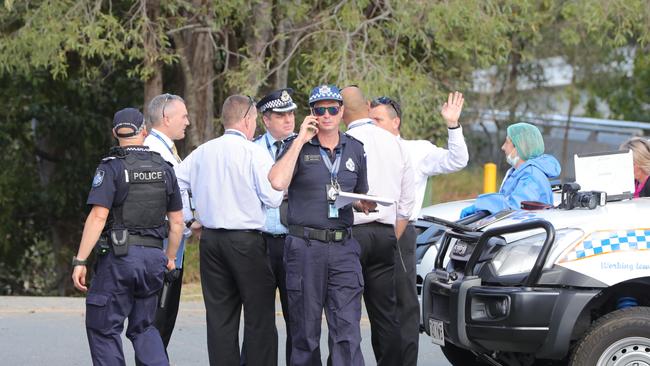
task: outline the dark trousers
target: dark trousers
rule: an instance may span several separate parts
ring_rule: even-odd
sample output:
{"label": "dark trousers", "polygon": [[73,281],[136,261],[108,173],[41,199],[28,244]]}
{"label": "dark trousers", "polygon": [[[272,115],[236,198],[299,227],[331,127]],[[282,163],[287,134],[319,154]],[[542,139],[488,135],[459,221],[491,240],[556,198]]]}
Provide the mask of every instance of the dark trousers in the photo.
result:
{"label": "dark trousers", "polygon": [[286,283],[288,295],[293,348],[289,365],[294,366],[312,365],[321,366],[320,346],[321,324],[324,309],[329,331],[329,346],[331,362],[334,366],[364,366],[360,344],[361,297],[363,290],[363,279],[359,260],[360,248],[358,242],[350,236],[341,242],[323,242],[290,235],[286,238],[285,254]]}
{"label": "dark trousers", "polygon": [[125,365],[121,339],[125,319],[129,318],[126,335],[132,342],[137,360],[144,365],[170,365],[159,334],[153,323],[158,299],[157,294],[162,286],[167,259],[162,250],[155,248],[130,245],[128,254],[123,257],[115,257],[111,252],[99,258],[96,273],[86,299],[86,327],[93,365]]}
{"label": "dark trousers", "polygon": [[267,245],[271,267],[275,277],[280,296],[282,311],[286,327],[286,365],[290,364],[291,351],[292,347],[292,342],[290,325],[287,293],[286,284],[286,275],[283,258],[286,236],[279,236],[264,235]]}
{"label": "dark trousers", "polygon": [[419,304],[417,295],[416,280],[416,259],[415,255],[416,239],[417,235],[414,226],[409,224],[397,243],[400,251],[396,253],[396,273],[395,277],[396,283],[397,307],[400,326],[402,360],[401,365],[406,366],[415,366],[417,363],[419,339],[419,327],[420,321]]}
{"label": "dark trousers", "polygon": [[277,365],[277,331],[275,327],[275,280],[269,264],[265,243],[260,231],[220,230],[204,228],[200,241],[200,267],[201,281],[206,311],[208,353],[211,366],[222,365],[231,366],[241,364],[238,333],[242,306],[244,311],[244,341],[247,346],[245,352],[246,363],[251,366],[264,365]]}
{"label": "dark trousers", "polygon": [[378,366],[392,366],[401,365],[400,330],[397,308],[397,299],[395,287],[395,260],[397,243],[393,226],[377,223],[370,223],[353,226],[353,237],[358,240],[361,246],[361,262],[365,284],[364,299],[371,326],[371,341]]}

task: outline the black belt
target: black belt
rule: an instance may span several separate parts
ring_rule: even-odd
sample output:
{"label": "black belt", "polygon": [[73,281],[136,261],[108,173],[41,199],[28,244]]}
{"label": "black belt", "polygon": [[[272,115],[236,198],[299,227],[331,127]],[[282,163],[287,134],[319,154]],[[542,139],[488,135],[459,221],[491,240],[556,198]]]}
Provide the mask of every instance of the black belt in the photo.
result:
{"label": "black belt", "polygon": [[285,233],[280,234],[276,234],[264,232],[262,232],[262,235],[267,237],[276,238],[285,238],[287,234]]}
{"label": "black belt", "polygon": [[153,237],[149,236],[143,236],[139,235],[129,234],[128,239],[128,245],[135,245],[139,246],[152,247],[156,248],[163,249],[163,239]]}
{"label": "black belt", "polygon": [[296,225],[289,225],[289,233],[292,235],[312,240],[318,240],[324,242],[339,242],[345,240],[349,235],[349,229],[318,229],[312,228]]}

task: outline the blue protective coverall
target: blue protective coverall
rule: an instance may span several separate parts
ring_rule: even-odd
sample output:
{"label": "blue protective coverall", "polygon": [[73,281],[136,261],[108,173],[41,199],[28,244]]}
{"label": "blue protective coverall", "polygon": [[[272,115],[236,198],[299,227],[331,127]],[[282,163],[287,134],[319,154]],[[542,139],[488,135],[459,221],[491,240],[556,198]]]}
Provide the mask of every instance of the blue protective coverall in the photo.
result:
{"label": "blue protective coverall", "polygon": [[553,196],[549,179],[560,175],[561,169],[560,165],[557,159],[550,155],[544,154],[535,158],[529,159],[517,169],[512,168],[508,171],[500,189],[498,193],[484,194],[478,196],[474,204],[464,209],[461,213],[461,218],[468,216],[480,210],[485,210],[491,213],[495,213],[505,209],[521,209],[521,201],[535,201],[553,205]]}

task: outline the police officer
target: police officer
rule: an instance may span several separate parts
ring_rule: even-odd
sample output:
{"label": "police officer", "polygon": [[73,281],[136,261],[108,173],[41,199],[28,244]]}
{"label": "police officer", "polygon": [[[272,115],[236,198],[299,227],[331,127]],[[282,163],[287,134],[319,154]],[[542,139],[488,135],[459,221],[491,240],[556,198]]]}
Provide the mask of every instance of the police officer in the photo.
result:
{"label": "police officer", "polygon": [[396,273],[406,269],[397,250],[397,242],[404,232],[413,209],[414,199],[413,173],[407,152],[402,147],[396,137],[373,123],[369,116],[369,105],[358,87],[347,87],[342,91],[345,110],[343,119],[348,128],[347,133],[362,141],[367,155],[369,190],[371,194],[389,198],[395,201],[398,205],[380,206],[378,211],[367,215],[355,213],[353,234],[362,246],[361,259],[365,284],[364,298],[371,325],[371,339],[378,366],[403,364],[400,343],[400,329],[397,302]]}
{"label": "police officer", "polygon": [[[270,267],[265,243],[260,231],[264,226],[266,217],[264,207],[279,207],[285,194],[273,189],[268,179],[268,173],[274,161],[267,151],[251,141],[256,127],[257,110],[252,98],[235,94],[226,99],[222,108],[222,118],[225,129],[224,135],[200,145],[175,168],[181,189],[191,188],[196,204],[197,215],[203,226],[200,242],[200,266],[201,282],[206,310],[208,351],[210,365],[239,365],[243,358],[249,366],[277,365],[277,331],[275,325],[275,279]],[[238,338],[241,307],[244,311],[244,341],[246,348],[241,358]]]}
{"label": "police officer", "polygon": [[[263,147],[275,162],[289,140],[294,137],[295,119],[294,111],[297,107],[290,95],[294,92],[290,87],[271,92],[259,101],[256,106],[262,117],[267,132],[253,141]],[[283,262],[284,243],[288,230],[280,221],[280,209],[266,207],[266,222],[262,233],[266,241],[269,258],[279,291],[283,315],[286,326],[286,363],[289,364],[291,353],[291,335],[285,278],[285,272]]]}
{"label": "police officer", "polygon": [[[183,99],[179,96],[171,94],[163,94],[155,97],[151,100],[147,108],[147,118],[150,128],[149,133],[143,144],[149,147],[151,151],[159,153],[163,159],[173,167],[179,164],[181,160],[173,141],[183,139],[185,135],[185,129],[189,125],[188,112]],[[178,312],[182,285],[185,240],[191,231],[186,228],[179,247],[175,264],[176,268],[174,278],[168,285],[167,295],[156,313],[154,324],[160,333],[166,350],[167,349],[174,327]],[[181,192],[186,203],[188,199],[186,192]],[[167,245],[167,239],[164,244]]]}
{"label": "police officer", "polygon": [[[288,216],[289,234],[286,239],[284,256],[292,338],[292,347],[290,365],[320,365],[320,330],[323,308],[327,318],[330,337],[330,354],[333,365],[364,365],[360,344],[361,297],[363,290],[363,279],[359,259],[360,249],[359,244],[351,235],[353,220],[352,206],[337,208],[334,204],[338,191],[366,193],[368,188],[366,176],[366,163],[362,143],[338,131],[343,110],[341,94],[335,85],[323,85],[312,89],[309,100],[312,114],[304,119],[297,136],[271,170],[269,178],[274,188],[280,190],[288,189]],[[375,207],[367,202],[358,202],[358,208],[367,211]]]}
{"label": "police officer", "polygon": [[[388,97],[381,97],[374,99],[371,103],[370,116],[378,126],[398,137],[400,142],[408,153],[413,167],[415,190],[415,205],[410,220],[410,224],[418,218],[424,197],[428,178],[434,175],[459,171],[466,166],[469,158],[468,151],[463,135],[462,128],[459,123],[459,119],[464,101],[462,93],[449,93],[448,100],[441,109],[441,114],[448,127],[448,149],[439,147],[426,140],[408,140],[400,138],[401,114],[400,104]],[[415,252],[417,235],[413,225],[409,224],[398,243],[402,256],[398,259],[402,261],[407,271],[396,270],[397,303],[401,332],[402,366],[415,366],[417,362],[420,318],[416,284],[416,261]]]}
{"label": "police officer", "polygon": [[[96,273],[86,299],[86,326],[93,365],[125,365],[120,338],[125,318],[129,319],[126,335],[133,343],[136,359],[146,365],[169,365],[160,335],[153,324],[157,302],[157,293],[162,288],[164,271],[174,269],[174,262],[183,229],[182,206],[179,190],[173,170],[159,155],[142,146],[146,133],[142,114],[136,109],[128,108],[116,112],[113,122],[113,133],[119,142],[119,147],[111,149],[110,155],[102,161],[96,171],[87,202],[92,208],[85,224],[79,249],[72,263],[74,267],[72,278],[75,287],[83,292],[88,290],[86,285],[87,259],[94,247],[99,243]],[[163,238],[170,236],[167,250],[163,253]],[[165,215],[170,219],[168,236]]]}

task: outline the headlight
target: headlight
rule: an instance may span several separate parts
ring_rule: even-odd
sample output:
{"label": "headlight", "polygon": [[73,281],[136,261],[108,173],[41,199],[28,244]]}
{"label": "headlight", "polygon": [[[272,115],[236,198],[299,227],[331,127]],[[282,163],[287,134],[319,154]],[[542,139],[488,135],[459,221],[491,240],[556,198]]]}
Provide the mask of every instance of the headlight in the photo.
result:
{"label": "headlight", "polygon": [[[546,239],[546,233],[540,233],[508,244],[500,250],[494,258],[491,263],[497,275],[502,276],[524,273],[530,272],[540,252],[545,239]],[[567,241],[574,242],[584,235],[583,231],[578,229],[561,229],[556,232],[554,246],[561,242]],[[549,259],[553,259],[550,255]]]}

